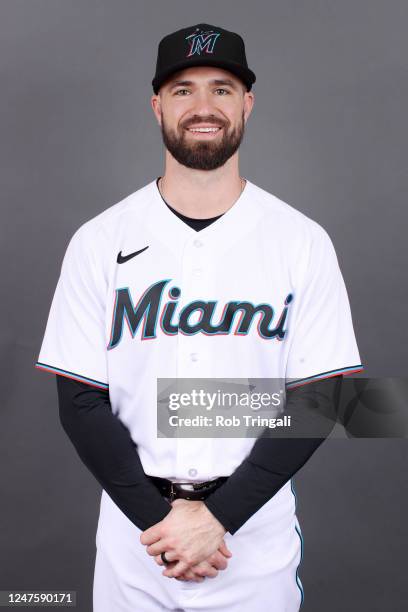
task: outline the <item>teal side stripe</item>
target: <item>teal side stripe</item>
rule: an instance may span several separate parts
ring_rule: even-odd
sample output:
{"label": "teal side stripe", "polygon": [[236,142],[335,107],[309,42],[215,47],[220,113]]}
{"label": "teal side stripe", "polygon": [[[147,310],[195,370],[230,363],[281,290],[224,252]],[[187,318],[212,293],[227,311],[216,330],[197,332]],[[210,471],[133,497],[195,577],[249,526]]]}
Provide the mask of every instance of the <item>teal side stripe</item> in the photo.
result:
{"label": "teal side stripe", "polygon": [[303,555],[304,543],[303,537],[300,531],[296,525],[295,528],[296,531],[299,536],[301,544],[301,558],[298,566],[296,570],[296,578],[297,586],[299,587],[301,595],[301,605],[303,605],[304,599],[304,591],[303,586],[298,573],[299,568],[301,563],[303,559]]}
{"label": "teal side stripe", "polygon": [[[304,599],[304,591],[303,586],[298,573],[300,565],[302,562],[304,554],[304,541],[300,530],[295,524],[295,529],[300,539],[301,547],[301,557],[298,565],[296,569],[296,583],[299,589],[301,596],[301,606],[303,605]],[[294,486],[293,480],[291,477],[290,482],[291,490],[295,500],[295,510],[296,512],[297,501],[297,497]]]}

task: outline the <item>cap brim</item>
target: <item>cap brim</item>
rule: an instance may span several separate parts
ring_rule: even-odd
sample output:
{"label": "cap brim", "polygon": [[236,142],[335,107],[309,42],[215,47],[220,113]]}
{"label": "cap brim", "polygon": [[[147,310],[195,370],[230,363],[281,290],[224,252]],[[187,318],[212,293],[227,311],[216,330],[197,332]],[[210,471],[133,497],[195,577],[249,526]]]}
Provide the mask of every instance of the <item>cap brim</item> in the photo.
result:
{"label": "cap brim", "polygon": [[230,61],[213,58],[197,56],[196,58],[183,61],[173,65],[167,70],[165,70],[153,79],[152,84],[154,93],[157,94],[161,86],[175,73],[190,67],[203,66],[211,66],[221,68],[229,71],[243,81],[249,91],[256,78],[255,74],[248,68],[246,68],[240,64]]}

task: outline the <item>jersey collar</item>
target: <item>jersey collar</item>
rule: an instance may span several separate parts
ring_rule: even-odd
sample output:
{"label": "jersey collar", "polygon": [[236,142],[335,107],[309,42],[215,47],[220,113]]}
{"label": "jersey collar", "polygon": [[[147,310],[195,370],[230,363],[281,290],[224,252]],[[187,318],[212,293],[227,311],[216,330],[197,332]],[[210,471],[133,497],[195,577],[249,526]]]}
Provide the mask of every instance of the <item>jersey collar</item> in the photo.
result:
{"label": "jersey collar", "polygon": [[252,227],[256,224],[260,216],[261,212],[254,193],[256,187],[247,179],[246,185],[238,198],[232,206],[214,222],[198,232],[183,221],[169,209],[162,197],[154,180],[147,186],[151,196],[147,222],[150,231],[174,251],[179,251],[180,247],[189,241],[197,239],[215,247],[219,250],[222,246],[226,248],[238,240]]}

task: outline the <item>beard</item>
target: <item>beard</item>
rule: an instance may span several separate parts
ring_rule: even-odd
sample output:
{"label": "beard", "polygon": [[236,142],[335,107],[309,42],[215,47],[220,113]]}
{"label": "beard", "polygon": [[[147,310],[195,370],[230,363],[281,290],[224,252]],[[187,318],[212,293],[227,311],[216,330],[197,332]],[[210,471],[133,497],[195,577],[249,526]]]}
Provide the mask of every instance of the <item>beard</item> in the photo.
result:
{"label": "beard", "polygon": [[243,111],[240,123],[236,127],[231,130],[226,122],[215,121],[213,117],[207,119],[196,117],[194,121],[190,119],[189,124],[191,127],[195,123],[211,123],[221,125],[222,129],[222,137],[213,141],[201,141],[187,142],[187,135],[186,126],[181,126],[181,135],[167,127],[163,115],[162,119],[161,132],[164,145],[174,158],[181,164],[189,168],[199,170],[213,170],[223,166],[226,162],[238,149],[243,139],[245,127],[244,113]]}

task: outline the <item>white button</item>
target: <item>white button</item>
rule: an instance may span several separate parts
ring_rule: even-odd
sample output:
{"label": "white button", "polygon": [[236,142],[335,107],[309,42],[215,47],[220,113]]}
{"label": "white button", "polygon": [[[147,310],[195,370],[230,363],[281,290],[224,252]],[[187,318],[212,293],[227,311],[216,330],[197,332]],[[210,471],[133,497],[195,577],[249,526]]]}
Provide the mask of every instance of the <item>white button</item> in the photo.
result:
{"label": "white button", "polygon": [[196,239],[195,241],[194,239],[193,245],[198,248],[199,247],[203,246],[203,244],[200,240]]}
{"label": "white button", "polygon": [[194,362],[198,361],[198,354],[196,353],[191,353],[190,355],[191,361],[195,361]]}
{"label": "white button", "polygon": [[189,476],[193,477],[197,475],[197,470],[193,468],[190,468],[188,472]]}
{"label": "white button", "polygon": [[197,268],[193,269],[193,272],[194,276],[201,276],[202,272],[202,269],[200,268]]}

